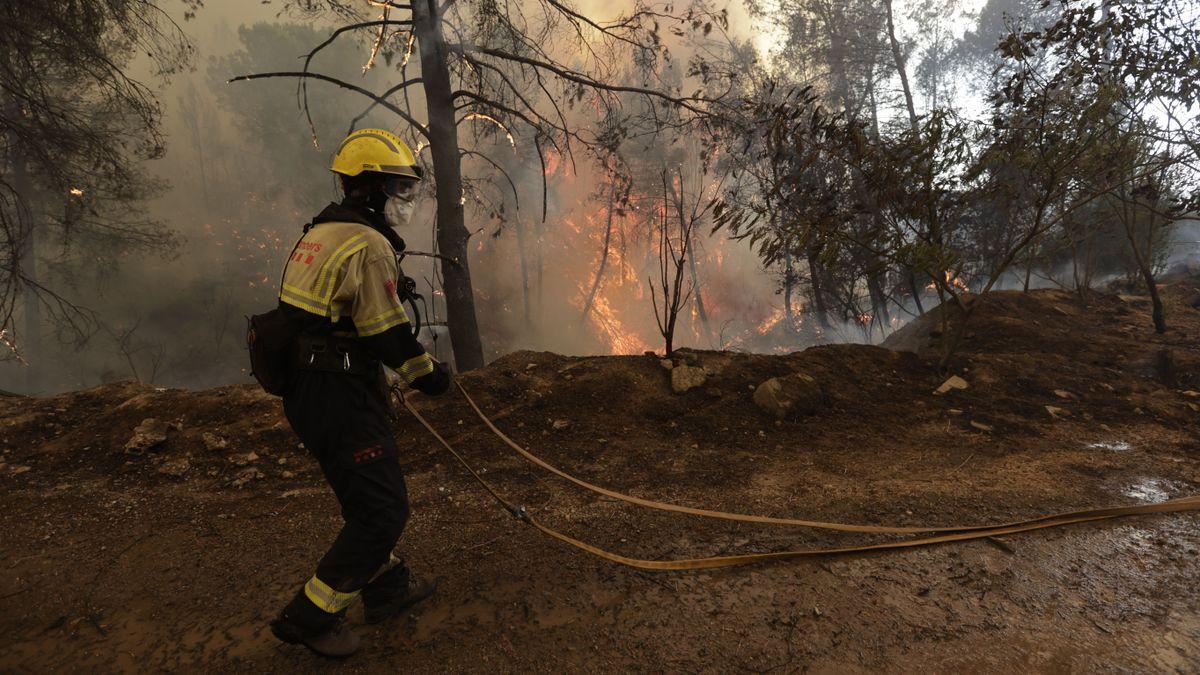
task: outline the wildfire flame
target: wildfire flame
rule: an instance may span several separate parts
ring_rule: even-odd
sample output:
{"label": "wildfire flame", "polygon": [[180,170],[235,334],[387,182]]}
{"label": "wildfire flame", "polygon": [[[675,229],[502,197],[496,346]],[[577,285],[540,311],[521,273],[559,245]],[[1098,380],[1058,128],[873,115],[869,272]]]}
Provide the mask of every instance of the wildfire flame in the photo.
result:
{"label": "wildfire flame", "polygon": [[783,321],[786,316],[786,311],[782,308],[776,308],[768,318],[755,329],[758,335],[765,335]]}
{"label": "wildfire flame", "polygon": [[[949,271],[945,271],[945,278],[946,284],[961,292],[971,292],[967,283],[963,281],[961,277]],[[935,282],[931,282],[924,287],[926,291],[934,291],[938,288]]]}
{"label": "wildfire flame", "polygon": [[603,339],[608,343],[608,347],[611,354],[639,354],[653,350],[651,346],[644,341],[635,333],[627,329],[611,306],[606,295],[597,292],[589,318],[590,322],[599,330]]}

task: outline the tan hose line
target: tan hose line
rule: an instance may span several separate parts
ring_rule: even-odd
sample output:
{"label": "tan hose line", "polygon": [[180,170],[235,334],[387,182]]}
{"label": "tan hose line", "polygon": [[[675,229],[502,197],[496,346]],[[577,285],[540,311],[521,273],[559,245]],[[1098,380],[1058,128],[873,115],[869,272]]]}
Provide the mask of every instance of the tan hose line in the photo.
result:
{"label": "tan hose line", "polygon": [[735,521],[800,526],[843,531],[896,534],[900,533],[939,532],[933,536],[856,546],[796,550],[692,559],[654,560],[631,558],[613,553],[564,534],[538,521],[522,507],[514,506],[480,476],[464,459],[402,395],[395,397],[506,511],[544,533],[579,549],[618,564],[649,570],[686,570],[730,567],[762,562],[816,556],[914,547],[997,536],[1064,525],[1133,515],[1200,510],[1200,496],[1181,497],[1159,503],[1097,508],[1038,517],[1005,524],[938,528],[873,526],[766,517],[706,510],[642,499],[596,486],[569,475],[528,452],[502,433],[482,412],[459,383],[458,388],[479,417],[496,435],[530,462],[591,491],[630,503],[661,510]]}

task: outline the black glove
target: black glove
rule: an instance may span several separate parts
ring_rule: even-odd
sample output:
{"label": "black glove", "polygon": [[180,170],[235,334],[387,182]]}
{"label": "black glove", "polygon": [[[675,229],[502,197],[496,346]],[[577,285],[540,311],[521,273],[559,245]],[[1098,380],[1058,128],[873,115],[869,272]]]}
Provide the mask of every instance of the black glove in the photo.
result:
{"label": "black glove", "polygon": [[417,378],[413,381],[412,386],[423,393],[433,396],[438,396],[445,393],[450,387],[452,380],[452,375],[448,366],[443,363],[434,361],[433,365],[434,367],[432,372]]}

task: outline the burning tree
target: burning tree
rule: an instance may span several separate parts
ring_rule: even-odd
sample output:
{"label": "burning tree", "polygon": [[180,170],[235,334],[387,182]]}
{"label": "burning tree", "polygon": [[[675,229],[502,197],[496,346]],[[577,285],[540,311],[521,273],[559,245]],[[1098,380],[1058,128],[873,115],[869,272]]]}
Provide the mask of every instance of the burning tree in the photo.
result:
{"label": "burning tree", "polygon": [[[481,147],[463,147],[463,125],[485,122],[492,133],[533,143],[544,174],[546,150],[574,160],[574,148],[601,150],[619,143],[634,124],[613,124],[612,120],[647,112],[651,123],[675,127],[709,115],[711,100],[656,79],[654,65],[671,57],[659,30],[664,23],[679,37],[692,30],[705,34],[726,24],[725,14],[698,4],[677,15],[642,3],[610,20],[596,20],[561,0],[540,0],[521,6],[499,5],[488,0],[417,0],[411,4],[392,0],[359,3],[340,0],[295,0],[291,7],[304,13],[336,16],[345,24],[309,53],[302,71],[248,74],[233,80],[273,77],[300,77],[305,94],[308,80],[320,80],[360,93],[406,122],[422,148],[429,147],[436,191],[437,221],[436,231],[452,345],[457,366],[464,371],[484,365],[467,252],[471,232],[465,225],[464,159],[502,176],[515,195],[517,182]],[[370,31],[373,38],[364,71],[382,58],[385,62],[399,61],[400,82],[381,93],[308,69],[316,54],[344,34]],[[596,136],[574,118],[583,104],[597,117],[609,117],[609,133]],[[639,66],[643,81],[637,85],[616,84],[616,75],[631,63]],[[643,97],[649,103],[635,112],[622,107],[622,95]],[[424,116],[411,101],[418,86],[424,98]],[[363,16],[370,4],[382,10],[377,19]],[[410,58],[415,55],[420,74],[409,78]],[[546,190],[543,182],[542,213],[545,218]]]}

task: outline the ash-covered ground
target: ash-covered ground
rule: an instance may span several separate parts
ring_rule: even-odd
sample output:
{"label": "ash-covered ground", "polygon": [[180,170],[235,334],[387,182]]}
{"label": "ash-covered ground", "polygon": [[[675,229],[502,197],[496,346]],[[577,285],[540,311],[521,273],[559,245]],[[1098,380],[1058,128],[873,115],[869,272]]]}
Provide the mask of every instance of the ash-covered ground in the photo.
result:
{"label": "ash-covered ground", "polygon": [[[645,497],[715,509],[856,523],[950,525],[996,522],[1089,506],[1140,503],[1200,493],[1200,289],[1185,280],[1168,286],[1170,332],[1154,334],[1145,297],[1100,295],[1085,304],[1067,292],[996,293],[978,309],[948,370],[938,368],[937,320],[916,321],[881,347],[834,344],[784,356],[684,351],[669,365],[704,369],[681,394],[658,357],[573,357],[519,351],[461,379],[489,415],[521,444],[583,479]],[[356,627],[365,639],[363,652],[337,668],[352,671],[641,671],[1190,670],[1200,659],[1200,515],[1189,513],[1133,518],[920,549],[813,559],[713,572],[651,573],[615,566],[551,541],[500,511],[412,419],[401,413],[396,424],[415,513],[399,548],[415,569],[439,581],[438,594],[393,624]],[[0,668],[6,671],[187,669],[289,672],[324,665],[303,649],[277,644],[265,624],[306,577],[340,525],[338,509],[319,472],[284,422],[278,401],[247,385],[192,392],[121,383],[49,398],[0,398],[0,528]],[[869,542],[870,536],[712,521],[651,511],[598,497],[531,467],[487,432],[458,395],[411,400],[500,489],[549,524],[582,539],[637,558],[676,558]],[[753,394],[765,380],[800,373],[812,378],[808,394],[780,421]],[[951,375],[967,387],[934,394]]]}

